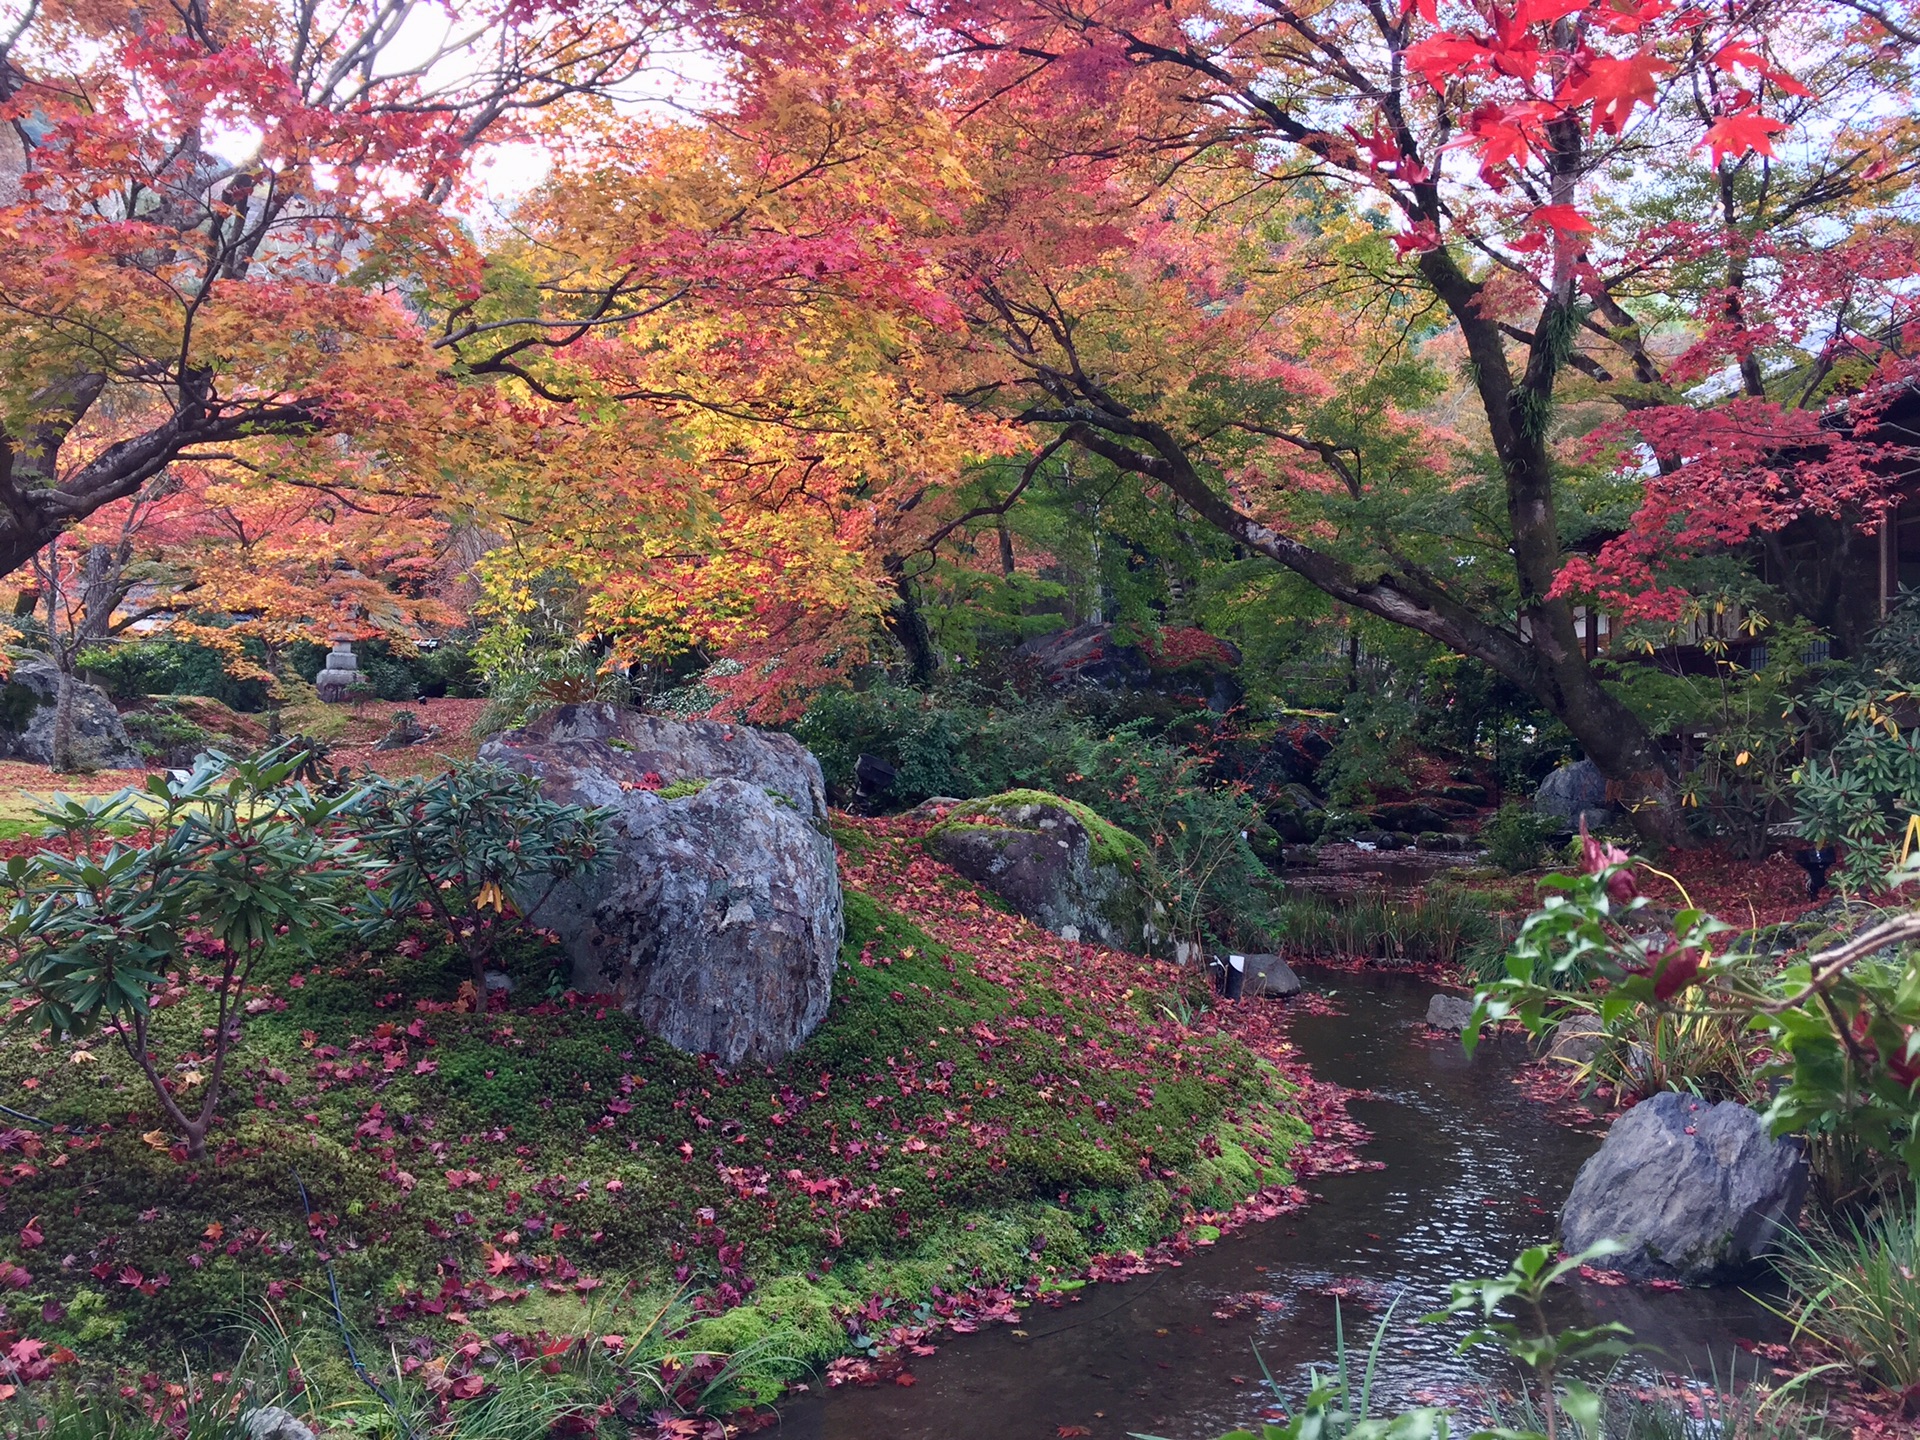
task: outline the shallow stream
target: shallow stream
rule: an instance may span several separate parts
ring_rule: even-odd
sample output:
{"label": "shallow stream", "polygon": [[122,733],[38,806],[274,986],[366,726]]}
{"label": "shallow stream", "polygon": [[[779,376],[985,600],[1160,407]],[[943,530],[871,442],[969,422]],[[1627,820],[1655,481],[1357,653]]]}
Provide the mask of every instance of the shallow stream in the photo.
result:
{"label": "shallow stream", "polygon": [[[1551,1238],[1559,1206],[1600,1136],[1562,1127],[1514,1081],[1527,1052],[1518,1038],[1491,1037],[1470,1061],[1456,1039],[1432,1037],[1422,1021],[1432,987],[1406,977],[1305,970],[1308,987],[1331,997],[1338,1013],[1298,1015],[1291,1037],[1316,1076],[1373,1093],[1350,1110],[1375,1136],[1362,1154],[1385,1168],[1316,1178],[1307,1187],[1323,1198],[1303,1211],[1241,1230],[1172,1269],[1119,1285],[1090,1285],[1062,1309],[1029,1308],[1019,1338],[1007,1327],[949,1340],[912,1366],[916,1385],[836,1390],[788,1406],[779,1434],[821,1440],[1053,1440],[1065,1434],[1115,1440],[1132,1433],[1201,1440],[1260,1417],[1267,1397],[1259,1389],[1261,1359],[1292,1398],[1304,1393],[1307,1369],[1334,1357],[1336,1304],[1350,1340],[1366,1345],[1389,1304],[1395,1305],[1376,1393],[1406,1403],[1451,1398],[1485,1372],[1453,1352],[1462,1329],[1414,1323],[1445,1300],[1450,1279],[1500,1273],[1521,1248]],[[1580,1282],[1556,1309],[1558,1325],[1622,1320],[1653,1353],[1644,1363],[1683,1374],[1725,1373],[1738,1339],[1779,1340],[1784,1327],[1755,1300],[1734,1289],[1656,1293]]]}

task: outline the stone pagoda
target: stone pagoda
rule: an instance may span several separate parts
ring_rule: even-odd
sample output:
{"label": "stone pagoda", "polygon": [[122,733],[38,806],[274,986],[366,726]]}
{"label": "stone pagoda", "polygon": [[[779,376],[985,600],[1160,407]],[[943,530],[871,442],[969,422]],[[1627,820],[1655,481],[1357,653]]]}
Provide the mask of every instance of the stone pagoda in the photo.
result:
{"label": "stone pagoda", "polygon": [[326,702],[339,703],[349,700],[353,690],[361,680],[352,643],[344,639],[336,639],[326,659],[325,665],[313,679],[319,699]]}

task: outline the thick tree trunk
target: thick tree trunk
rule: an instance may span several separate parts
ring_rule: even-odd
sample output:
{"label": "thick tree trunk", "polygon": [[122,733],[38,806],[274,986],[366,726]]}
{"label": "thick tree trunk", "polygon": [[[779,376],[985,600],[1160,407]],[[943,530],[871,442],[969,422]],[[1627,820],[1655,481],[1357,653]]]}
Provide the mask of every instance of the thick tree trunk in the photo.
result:
{"label": "thick tree trunk", "polygon": [[[1543,305],[1519,375],[1515,377],[1499,325],[1480,310],[1480,291],[1442,247],[1422,254],[1421,273],[1455,318],[1473,361],[1473,378],[1505,476],[1512,552],[1531,673],[1509,675],[1570,729],[1590,760],[1602,771],[1641,835],[1660,845],[1684,845],[1687,839],[1674,798],[1674,778],[1669,758],[1636,715],[1604,689],[1580,635],[1571,601],[1551,596],[1564,560],[1554,494],[1555,469],[1548,433],[1556,381],[1573,347],[1578,324],[1571,248],[1559,238],[1553,285]],[[1571,165],[1581,144],[1577,127],[1568,135],[1553,127],[1559,153]]]}
{"label": "thick tree trunk", "polygon": [[1689,843],[1677,803],[1672,760],[1636,715],[1603,687],[1581,644],[1575,643],[1568,651],[1546,657],[1544,684],[1527,687],[1535,699],[1569,728],[1587,756],[1609,780],[1609,795],[1625,807],[1638,833],[1661,846],[1684,846]]}
{"label": "thick tree trunk", "polygon": [[1115,414],[1098,417],[1040,412],[1027,418],[1064,420],[1069,438],[1125,470],[1163,484],[1207,522],[1247,548],[1270,557],[1336,599],[1436,639],[1505,675],[1566,726],[1610,783],[1641,835],[1662,846],[1688,843],[1673,797],[1672,768],[1657,741],[1633,712],[1605,691],[1579,640],[1570,602],[1544,599],[1560,562],[1550,486],[1537,480],[1540,470],[1510,478],[1511,511],[1516,528],[1515,552],[1523,598],[1522,625],[1511,627],[1489,621],[1453,599],[1439,583],[1410,566],[1399,573],[1364,572],[1264,525],[1221,496],[1197,473],[1179,440],[1153,422]]}
{"label": "thick tree trunk", "polygon": [[932,684],[940,668],[940,657],[924,616],[918,605],[912,581],[902,573],[899,563],[890,559],[885,566],[893,574],[897,599],[886,615],[885,622],[888,631],[901,646],[907,658],[909,683],[915,688],[926,689]]}
{"label": "thick tree trunk", "polygon": [[76,643],[103,639],[108,635],[113,614],[126,597],[129,588],[124,579],[125,568],[131,556],[131,545],[124,540],[115,546],[98,543],[89,546],[80,578],[81,596],[81,618]]}

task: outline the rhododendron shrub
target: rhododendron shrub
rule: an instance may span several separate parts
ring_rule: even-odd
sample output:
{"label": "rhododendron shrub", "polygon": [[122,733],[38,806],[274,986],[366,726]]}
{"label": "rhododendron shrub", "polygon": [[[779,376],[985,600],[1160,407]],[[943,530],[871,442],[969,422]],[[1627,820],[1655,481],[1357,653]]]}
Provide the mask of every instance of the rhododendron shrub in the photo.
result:
{"label": "rhododendron shrub", "polygon": [[362,857],[372,868],[359,927],[372,940],[411,915],[429,916],[466,959],[471,969],[471,1005],[484,1006],[486,977],[503,937],[534,916],[561,885],[590,878],[609,862],[604,833],[612,812],[554,802],[542,796],[538,779],[489,764],[462,765],[430,777],[372,783],[355,802],[353,822]]}
{"label": "rhododendron shrub", "polygon": [[[319,794],[292,780],[306,755],[284,746],[250,761],[209,752],[185,778],[164,771],[149,778],[145,788],[94,801],[71,799],[44,814],[62,847],[7,858],[4,878],[14,900],[3,935],[10,954],[3,981],[24,1001],[19,1018],[68,1042],[100,1035],[124,1049],[151,1086],[162,1112],[181,1138],[181,1158],[200,1158],[216,1118],[229,1060],[249,1014],[278,1003],[253,980],[270,953],[308,948],[340,910],[344,891],[358,880],[351,844],[332,831],[354,796]],[[212,1024],[183,1037],[161,1017],[198,987],[212,998]],[[127,824],[139,827],[132,842],[108,837]],[[174,1143],[164,1131],[151,1137],[160,1149]]]}

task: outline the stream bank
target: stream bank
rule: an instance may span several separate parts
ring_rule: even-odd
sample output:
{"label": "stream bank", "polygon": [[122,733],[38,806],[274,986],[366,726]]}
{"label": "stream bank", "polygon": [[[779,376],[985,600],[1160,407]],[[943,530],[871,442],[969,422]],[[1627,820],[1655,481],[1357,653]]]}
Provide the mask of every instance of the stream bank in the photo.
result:
{"label": "stream bank", "polygon": [[[1491,1036],[1470,1059],[1454,1037],[1434,1035],[1422,1021],[1432,986],[1402,974],[1306,969],[1302,978],[1331,1004],[1301,1006],[1289,1029],[1301,1061],[1320,1079],[1370,1092],[1350,1107],[1374,1137],[1361,1154],[1384,1168],[1320,1176],[1308,1183],[1320,1200],[1304,1210],[1243,1229],[1173,1267],[1122,1285],[1091,1285],[1058,1309],[1031,1307],[1017,1330],[1001,1328],[951,1341],[914,1364],[915,1386],[852,1387],[805,1396],[787,1408],[782,1432],[806,1440],[944,1440],[975,1435],[1040,1440],[1069,1434],[1111,1440],[1135,1433],[1204,1440],[1262,1414],[1261,1360],[1291,1395],[1304,1393],[1308,1367],[1327,1367],[1335,1352],[1336,1305],[1349,1337],[1364,1344],[1390,1304],[1395,1308],[1377,1391],[1383,1404],[1435,1402],[1461,1394],[1480,1378],[1472,1360],[1452,1353],[1463,1328],[1415,1324],[1445,1299],[1450,1280],[1502,1272],[1518,1250],[1551,1237],[1559,1207],[1579,1167],[1599,1144],[1599,1132],[1564,1128],[1516,1082],[1528,1052],[1518,1036]],[[1580,1282],[1561,1300],[1555,1324],[1623,1321],[1650,1353],[1640,1364],[1673,1374],[1725,1372],[1740,1343],[1779,1341],[1785,1328],[1760,1302],[1735,1289],[1654,1292]]]}

